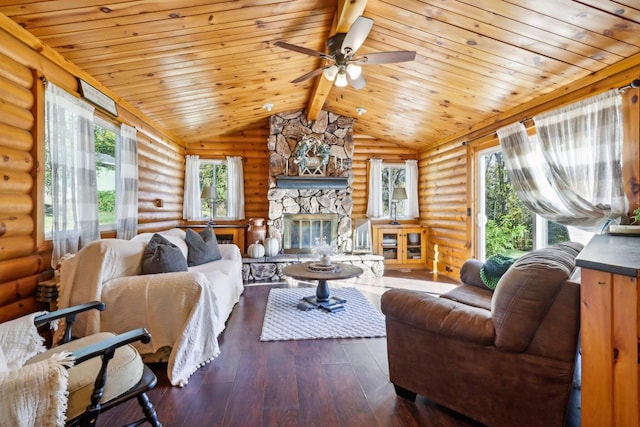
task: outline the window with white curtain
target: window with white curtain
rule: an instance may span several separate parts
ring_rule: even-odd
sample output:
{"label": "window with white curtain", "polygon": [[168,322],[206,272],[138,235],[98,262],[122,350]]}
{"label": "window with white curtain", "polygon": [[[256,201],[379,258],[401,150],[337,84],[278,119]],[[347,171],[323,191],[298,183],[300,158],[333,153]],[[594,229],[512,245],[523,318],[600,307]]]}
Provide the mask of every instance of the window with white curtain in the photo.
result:
{"label": "window with white curtain", "polygon": [[228,207],[228,185],[227,162],[224,160],[214,160],[200,159],[199,166],[199,176],[200,190],[205,186],[213,186],[216,190],[217,199],[213,200],[209,199],[201,199],[201,214],[202,218],[210,218],[212,203],[214,209],[213,218],[229,218]]}
{"label": "window with white curtain", "polygon": [[[373,158],[369,160],[370,166],[369,172],[367,218],[382,219],[395,217],[403,219],[414,219],[419,217],[418,188],[418,171],[417,160],[408,160],[402,163],[383,162],[379,159]],[[405,200],[393,201],[393,194],[395,188],[404,188],[407,196]]]}
{"label": "window with white curtain", "polygon": [[[117,198],[116,191],[116,149],[120,136],[120,129],[112,123],[94,114],[94,124],[93,128],[95,141],[95,155],[98,213],[99,222],[101,231],[116,230],[116,202]],[[53,205],[51,171],[49,144],[45,144],[45,214],[44,218],[45,226],[45,237],[50,239],[53,225]]]}

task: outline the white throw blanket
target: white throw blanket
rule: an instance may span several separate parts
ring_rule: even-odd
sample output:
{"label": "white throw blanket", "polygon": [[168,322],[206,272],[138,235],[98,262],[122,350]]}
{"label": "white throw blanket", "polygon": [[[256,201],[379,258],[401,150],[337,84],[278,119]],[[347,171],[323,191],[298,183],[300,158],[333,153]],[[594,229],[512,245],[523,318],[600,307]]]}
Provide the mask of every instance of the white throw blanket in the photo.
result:
{"label": "white throw blanket", "polygon": [[43,312],[38,312],[0,325],[0,427],[9,426],[64,426],[66,418],[68,373],[66,368],[74,364],[68,352],[58,353],[49,358],[36,363],[24,365],[27,360],[46,349],[43,344],[43,340],[34,325],[34,318]]}
{"label": "white throw blanket", "polygon": [[[115,239],[105,239],[88,244],[73,258],[64,262],[61,274],[61,292],[58,304],[60,308],[95,300],[103,301],[107,304],[106,312],[88,311],[86,317],[79,316],[73,330],[74,335],[82,336],[102,331],[121,333],[144,326],[151,333],[152,339],[149,344],[133,343],[142,355],[154,353],[164,347],[172,347],[166,372],[172,385],[185,386],[193,372],[219,354],[218,336],[224,328],[224,323],[241,292],[242,282],[240,270],[231,277],[221,270],[206,274],[193,268],[188,272],[139,275],[142,253],[146,244],[146,239],[121,240]],[[241,269],[241,260],[237,259],[216,261],[222,270],[228,270],[237,263]],[[213,280],[224,286],[220,292],[209,282]],[[240,257],[237,247],[233,246],[233,256]],[[219,302],[220,298],[226,302],[223,308]],[[234,290],[231,294],[226,288]],[[237,285],[239,279],[240,291]]]}

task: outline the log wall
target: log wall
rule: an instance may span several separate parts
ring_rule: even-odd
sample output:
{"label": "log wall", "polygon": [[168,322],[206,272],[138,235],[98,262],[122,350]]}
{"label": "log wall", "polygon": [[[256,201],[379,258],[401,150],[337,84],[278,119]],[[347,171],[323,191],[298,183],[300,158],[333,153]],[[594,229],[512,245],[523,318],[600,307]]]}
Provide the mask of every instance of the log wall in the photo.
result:
{"label": "log wall", "polygon": [[418,155],[417,150],[401,146],[395,143],[354,135],[354,153],[352,170],[354,176],[352,197],[353,201],[352,218],[366,218],[366,214],[368,199],[368,166],[370,158],[379,158],[388,163],[401,163],[407,160],[414,159],[418,159]]}
{"label": "log wall", "polygon": [[[174,227],[182,222],[182,199],[184,175],[184,147],[176,138],[166,133],[150,120],[103,87],[84,72],[52,55],[47,56],[48,49],[25,42],[21,38],[31,38],[19,29],[0,28],[0,273],[0,323],[48,307],[35,301],[35,289],[42,272],[51,269],[51,242],[44,239],[43,219],[44,205],[44,171],[40,166],[44,160],[44,87],[39,78],[43,77],[77,96],[77,76],[112,96],[118,104],[118,121],[134,126],[138,131],[139,171],[139,232],[154,231]],[[163,199],[162,207],[156,206],[155,199]],[[102,237],[113,237],[115,232],[106,232]]]}
{"label": "log wall", "polygon": [[[200,159],[224,159],[228,156],[239,156],[243,158],[244,185],[245,195],[245,219],[257,217],[268,218],[268,203],[267,198],[269,171],[269,165],[267,145],[269,134],[268,124],[265,120],[263,127],[246,130],[237,135],[218,137],[202,142],[187,145],[187,154],[200,156]],[[227,221],[230,223],[247,221]]]}
{"label": "log wall", "polygon": [[[476,152],[499,144],[495,130],[510,123],[562,106],[610,89],[626,85],[634,74],[640,71],[640,67],[636,66],[606,76],[590,85],[572,92],[568,89],[562,89],[557,97],[543,103],[521,106],[511,119],[504,118],[488,127],[475,130],[466,135],[459,135],[419,152],[419,173],[420,223],[427,228],[427,267],[438,273],[458,280],[460,269],[464,261],[475,256],[475,217],[470,213],[478,211],[475,202],[476,187],[475,178]],[[628,89],[623,96],[624,123],[623,174],[630,210],[636,209],[640,200],[640,116],[639,89]]]}
{"label": "log wall", "polygon": [[35,159],[33,154],[35,145],[32,130],[36,121],[33,109],[35,104],[32,89],[34,85],[34,75],[29,68],[0,52],[0,61],[2,72],[0,79],[0,155],[0,321],[16,317],[25,312],[32,312],[44,307],[37,303],[34,296],[39,274],[45,268],[50,256],[37,251],[34,236],[35,229],[33,215],[34,201],[31,194],[35,181],[34,169]]}

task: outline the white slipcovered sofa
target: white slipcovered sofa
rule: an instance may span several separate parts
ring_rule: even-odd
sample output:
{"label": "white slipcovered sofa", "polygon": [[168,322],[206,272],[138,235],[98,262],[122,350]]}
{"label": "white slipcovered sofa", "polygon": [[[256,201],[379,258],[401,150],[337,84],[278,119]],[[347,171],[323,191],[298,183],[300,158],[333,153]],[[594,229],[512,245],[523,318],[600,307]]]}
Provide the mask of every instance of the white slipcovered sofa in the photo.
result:
{"label": "white slipcovered sofa", "polygon": [[[107,303],[108,311],[89,313],[89,317],[79,318],[74,326],[74,335],[82,336],[102,331],[118,333],[141,327],[146,328],[152,335],[151,343],[134,345],[148,362],[166,361],[168,378],[173,385],[182,386],[186,385],[190,376],[201,366],[216,357],[220,352],[217,337],[225,329],[225,323],[243,291],[241,253],[236,245],[226,244],[218,245],[222,259],[191,267],[186,271],[140,275],[143,252],[154,233],[144,233],[130,240],[104,239],[92,242],[62,264],[60,286],[59,309],[87,301],[98,300]],[[184,231],[179,228],[158,233],[181,249],[186,259],[188,254]],[[171,351],[166,359],[166,348]]]}

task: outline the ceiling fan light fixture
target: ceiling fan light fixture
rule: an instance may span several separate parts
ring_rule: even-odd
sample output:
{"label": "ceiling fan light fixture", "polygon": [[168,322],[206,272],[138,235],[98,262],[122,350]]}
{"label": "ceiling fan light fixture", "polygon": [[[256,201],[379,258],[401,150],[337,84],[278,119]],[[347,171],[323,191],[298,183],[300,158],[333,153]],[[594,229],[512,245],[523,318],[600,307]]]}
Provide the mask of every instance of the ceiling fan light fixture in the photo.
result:
{"label": "ceiling fan light fixture", "polygon": [[361,66],[351,63],[347,65],[346,70],[352,80],[354,80],[358,78],[361,74],[362,70]]}
{"label": "ceiling fan light fixture", "polygon": [[335,86],[339,87],[343,87],[347,86],[348,82],[347,80],[346,73],[343,71],[342,71],[338,73],[335,82]]}
{"label": "ceiling fan light fixture", "polygon": [[329,67],[324,69],[323,74],[326,79],[330,81],[334,81],[335,80],[339,70],[337,66],[336,65],[332,65]]}

